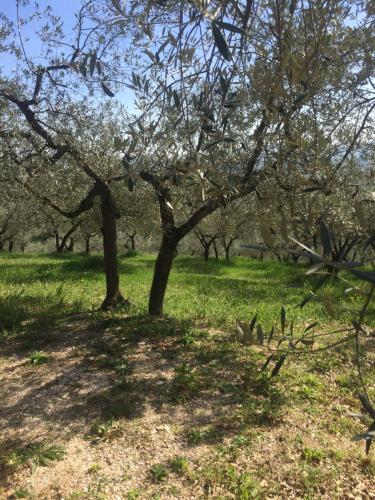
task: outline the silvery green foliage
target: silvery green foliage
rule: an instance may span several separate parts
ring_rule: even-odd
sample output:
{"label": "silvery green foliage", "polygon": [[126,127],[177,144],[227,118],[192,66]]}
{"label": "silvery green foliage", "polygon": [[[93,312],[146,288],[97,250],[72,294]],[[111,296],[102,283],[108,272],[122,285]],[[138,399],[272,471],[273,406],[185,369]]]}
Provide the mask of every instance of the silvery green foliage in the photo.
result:
{"label": "silvery green foliage", "polygon": [[[326,351],[329,356],[329,350],[340,345],[354,343],[355,347],[354,357],[358,376],[357,393],[362,405],[363,413],[354,413],[349,415],[355,418],[371,420],[366,432],[355,435],[354,440],[366,440],[366,454],[368,454],[375,435],[375,410],[370,398],[365,378],[363,374],[364,370],[361,354],[361,345],[366,349],[371,348],[371,340],[375,333],[366,322],[366,316],[375,292],[375,272],[364,266],[365,262],[354,262],[347,259],[347,254],[343,252],[333,260],[338,255],[333,251],[337,245],[337,238],[326,221],[322,218],[319,223],[318,228],[322,253],[318,252],[290,236],[291,240],[304,251],[303,255],[311,258],[314,262],[307,272],[308,275],[318,273],[322,276],[316,281],[314,287],[299,305],[301,308],[314,299],[321,301],[328,315],[336,317],[338,305],[333,303],[324,291],[325,285],[335,280],[343,279],[346,285],[345,295],[350,295],[354,289],[364,298],[360,310],[349,309],[349,303],[344,305],[346,312],[350,310],[352,315],[351,324],[346,327],[327,332],[319,333],[317,321],[300,329],[293,321],[287,322],[286,307],[281,306],[279,325],[274,325],[269,333],[264,334],[256,314],[248,325],[238,321],[236,325],[237,337],[239,341],[253,343],[262,347],[268,355],[262,369],[270,371],[270,378],[277,375],[288,357],[297,357],[307,353],[312,356],[316,353]],[[372,243],[373,235],[367,236],[368,220],[366,219],[362,225],[364,233],[359,241],[362,246],[368,247]],[[350,286],[347,276],[340,276],[344,272],[348,273],[356,278]],[[256,325],[257,336],[249,335],[254,329]],[[372,261],[374,257],[372,252]]]}

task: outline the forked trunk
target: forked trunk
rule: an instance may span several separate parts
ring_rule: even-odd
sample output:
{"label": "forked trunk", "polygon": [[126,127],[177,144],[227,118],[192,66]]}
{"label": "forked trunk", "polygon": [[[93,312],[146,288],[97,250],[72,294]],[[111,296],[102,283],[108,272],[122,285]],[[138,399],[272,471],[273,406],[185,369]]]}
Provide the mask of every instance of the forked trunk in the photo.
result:
{"label": "forked trunk", "polygon": [[136,247],[135,246],[135,241],[136,233],[132,234],[127,233],[128,236],[130,241],[131,246],[131,250],[134,251],[135,251]]}
{"label": "forked trunk", "polygon": [[164,234],[157,258],[155,263],[153,279],[150,294],[148,311],[151,316],[160,316],[163,312],[163,304],[169,276],[174,258],[176,253],[176,249],[178,241],[177,239]]}
{"label": "forked trunk", "polygon": [[131,241],[131,248],[134,252],[135,250],[135,237],[132,236],[130,239]]}
{"label": "forked trunk", "polygon": [[113,308],[121,304],[126,304],[127,302],[121,294],[119,286],[119,276],[117,256],[117,239],[116,214],[110,194],[107,192],[101,195],[102,234],[103,238],[104,262],[106,281],[106,296],[102,304],[101,309],[106,310]]}

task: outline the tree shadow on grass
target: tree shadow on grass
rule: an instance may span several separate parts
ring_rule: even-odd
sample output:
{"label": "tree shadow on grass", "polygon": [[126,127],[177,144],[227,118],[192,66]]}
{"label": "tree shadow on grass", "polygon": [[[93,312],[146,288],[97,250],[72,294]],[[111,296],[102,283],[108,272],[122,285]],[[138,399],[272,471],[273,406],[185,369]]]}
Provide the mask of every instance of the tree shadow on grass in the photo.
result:
{"label": "tree shadow on grass", "polygon": [[67,306],[62,288],[58,288],[55,293],[44,296],[35,296],[25,293],[25,289],[21,289],[19,292],[0,297],[0,340],[2,340],[3,348],[7,348],[11,341],[17,341],[19,349],[27,349],[35,343],[36,347],[44,343],[49,342],[52,338],[53,329],[60,320],[65,318],[68,311],[71,313],[82,310],[82,303],[80,299],[71,302]]}
{"label": "tree shadow on grass", "polygon": [[[6,261],[1,263],[2,279],[5,284],[31,284],[37,281],[45,283],[59,283],[71,280],[76,281],[77,279],[96,280],[104,273],[104,263],[102,255],[84,256],[78,254],[70,255],[65,254],[62,256],[49,255],[45,257],[46,262],[42,264],[33,262],[31,263],[24,262],[20,263],[7,263]],[[137,271],[134,265],[121,261],[120,264],[120,272],[126,274],[132,274]]]}

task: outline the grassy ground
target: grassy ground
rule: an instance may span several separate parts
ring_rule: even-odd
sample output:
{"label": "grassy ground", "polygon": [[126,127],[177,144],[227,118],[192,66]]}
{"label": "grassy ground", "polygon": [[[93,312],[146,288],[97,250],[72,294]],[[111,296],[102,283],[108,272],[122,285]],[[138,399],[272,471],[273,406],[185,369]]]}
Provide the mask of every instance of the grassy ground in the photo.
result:
{"label": "grassy ground", "polygon": [[[295,307],[301,300],[312,282],[305,274],[306,268],[277,262],[261,262],[240,258],[233,259],[230,263],[212,260],[206,262],[201,258],[179,257],[175,261],[165,302],[165,313],[177,319],[204,319],[211,325],[232,326],[236,319],[246,320],[257,311],[263,323],[268,327],[278,317],[281,303],[289,307],[291,316],[297,320],[318,319],[325,322],[329,319],[322,305],[316,303],[301,309]],[[45,314],[49,317],[58,313],[62,305],[65,312],[89,311],[98,307],[102,301],[105,285],[102,270],[102,260],[100,256],[87,257],[78,255],[16,255],[2,254],[1,259],[1,308],[2,327],[9,328],[27,318]],[[151,282],[154,258],[150,256],[138,256],[134,258],[123,258],[120,262],[122,290],[132,303],[132,314],[141,314],[146,312],[147,298]],[[329,286],[325,292],[336,302],[343,292]],[[341,310],[338,317],[343,318]]]}
{"label": "grassy ground", "polygon": [[[279,322],[281,303],[286,305],[287,328],[293,319],[297,330],[318,319],[323,329],[345,323],[350,315],[340,306],[342,291],[337,285],[325,288],[324,295],[331,305],[327,308],[315,302],[302,309],[296,307],[313,284],[305,274],[306,268],[272,262],[258,262],[238,258],[229,263],[177,257],[166,300],[166,318],[152,321],[145,316],[147,295],[152,275],[153,257],[143,256],[121,259],[122,289],[132,303],[131,309],[104,314],[97,311],[103,296],[104,283],[100,256],[3,255],[0,261],[0,319],[2,347],[0,353],[0,396],[5,403],[0,410],[0,498],[92,499],[173,498],[346,498],[348,494],[369,499],[375,489],[375,460],[364,456],[363,446],[350,440],[354,432],[363,431],[363,424],[346,416],[348,411],[359,411],[353,374],[353,345],[339,346],[332,352],[288,360],[276,379],[260,369],[266,357],[261,348],[244,343],[236,334],[235,320],[249,321],[256,311],[265,330]],[[362,355],[372,394],[374,376],[373,341]],[[346,301],[358,308],[360,299],[355,295]],[[369,322],[375,319],[373,307]]]}

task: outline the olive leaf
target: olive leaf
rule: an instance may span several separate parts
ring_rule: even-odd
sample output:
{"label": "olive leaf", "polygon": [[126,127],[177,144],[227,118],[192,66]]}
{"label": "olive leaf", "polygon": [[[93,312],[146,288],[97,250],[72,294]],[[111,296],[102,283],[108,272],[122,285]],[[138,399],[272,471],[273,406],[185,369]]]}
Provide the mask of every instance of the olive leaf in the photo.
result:
{"label": "olive leaf", "polygon": [[286,359],[287,355],[285,354],[284,354],[280,356],[273,369],[271,373],[271,377],[273,377],[277,375]]}
{"label": "olive leaf", "polygon": [[320,236],[324,252],[324,255],[328,255],[331,253],[332,247],[332,235],[330,230],[328,226],[324,220],[322,219],[320,222]]}
{"label": "olive leaf", "polygon": [[230,60],[231,58],[231,54],[225,38],[218,27],[214,22],[212,25],[212,30],[215,43],[220,53],[226,60]]}
{"label": "olive leaf", "polygon": [[101,82],[102,90],[103,88],[104,93],[110,97],[114,97],[115,95],[106,85],[104,82]]}
{"label": "olive leaf", "polygon": [[218,21],[219,20],[215,21],[215,24],[223,29],[230,31],[234,33],[237,33],[242,35],[246,34],[245,30],[242,28],[226,22]]}

